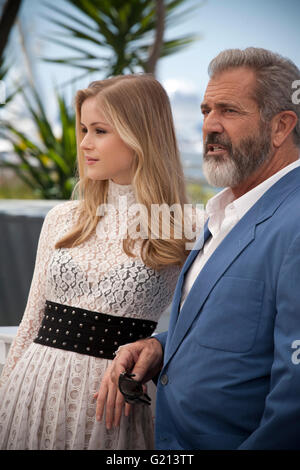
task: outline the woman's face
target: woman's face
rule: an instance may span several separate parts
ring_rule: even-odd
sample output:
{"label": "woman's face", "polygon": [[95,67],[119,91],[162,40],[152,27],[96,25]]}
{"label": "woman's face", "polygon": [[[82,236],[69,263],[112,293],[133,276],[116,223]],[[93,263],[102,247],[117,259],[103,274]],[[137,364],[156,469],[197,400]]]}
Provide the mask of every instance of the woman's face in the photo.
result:
{"label": "woman's face", "polygon": [[81,107],[81,130],[85,134],[81,142],[80,146],[83,152],[88,178],[95,180],[102,180],[111,179],[115,183],[124,185],[131,184],[133,176],[132,171],[132,166],[134,158],[134,153],[132,149],[128,147],[111,126],[107,122],[100,109],[99,102],[95,97],[90,97],[85,100]]}

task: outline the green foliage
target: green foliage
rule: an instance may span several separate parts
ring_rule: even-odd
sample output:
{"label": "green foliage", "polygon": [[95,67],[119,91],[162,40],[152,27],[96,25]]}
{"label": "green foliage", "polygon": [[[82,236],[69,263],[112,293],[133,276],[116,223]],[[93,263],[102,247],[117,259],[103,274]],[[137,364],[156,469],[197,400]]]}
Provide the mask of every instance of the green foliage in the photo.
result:
{"label": "green foliage", "polygon": [[[78,57],[66,57],[58,59],[43,58],[45,61],[64,64],[86,70],[83,76],[91,72],[104,72],[105,77],[139,71],[146,71],[149,49],[153,43],[153,37],[156,26],[155,1],[151,0],[67,0],[67,2],[76,8],[79,14],[68,13],[68,20],[72,20],[70,25],[66,21],[66,12],[54,4],[43,4],[53,12],[58,13],[60,19],[46,17],[53,23],[61,28],[58,40],[56,32],[52,37],[44,36],[49,40],[65,47],[72,51],[78,52]],[[194,2],[193,6],[183,9],[188,0],[165,0],[166,16],[166,26],[183,21],[190,14],[195,13],[195,9],[202,5],[201,1]],[[161,58],[182,50],[200,36],[190,34],[179,38],[174,38],[164,41],[161,52]],[[82,48],[79,44],[83,44]]]}
{"label": "green foliage", "polygon": [[188,195],[190,198],[192,203],[204,204],[205,207],[207,202],[207,201],[216,194],[213,189],[209,188],[204,184],[200,182],[189,182],[188,180],[187,185],[187,191]]}
{"label": "green foliage", "polygon": [[19,157],[19,163],[14,163],[6,161],[0,163],[0,167],[13,169],[17,176],[28,186],[32,189],[34,195],[44,199],[69,199],[75,183],[76,159],[75,117],[74,112],[68,110],[64,98],[56,93],[61,125],[61,136],[57,137],[54,132],[46,114],[44,107],[36,90],[31,89],[34,105],[32,105],[30,100],[25,91],[21,92],[23,96],[38,136],[38,142],[35,142],[29,137],[10,123],[5,121],[1,121],[0,137],[8,139],[12,143],[15,154]]}
{"label": "green foliage", "polygon": [[[9,70],[9,67],[6,63],[5,65],[5,61],[3,57],[1,58],[0,56],[0,81],[4,80]],[[6,93],[5,99],[5,103],[1,103],[1,100],[0,103],[0,110],[2,107],[3,109],[5,105],[10,102],[20,89],[21,88],[17,88],[17,89],[8,95]]]}
{"label": "green foliage", "polygon": [[17,176],[13,178],[3,178],[0,182],[0,199],[39,199],[39,196],[26,184],[21,181]]}
{"label": "green foliage", "polygon": [[[50,62],[66,64],[83,70],[85,75],[97,71],[103,72],[105,77],[109,76],[146,70],[149,51],[153,43],[156,26],[155,0],[65,0],[75,8],[67,14],[59,4],[44,4],[47,9],[58,16],[51,18],[47,15],[47,20],[60,27],[60,33],[48,38],[53,42],[66,47],[73,52],[78,53],[78,57],[55,59],[44,59]],[[69,110],[63,97],[56,92],[56,97],[61,127],[61,136],[56,136],[39,95],[35,89],[30,89],[33,99],[29,99],[23,85],[19,84],[17,90],[6,98],[6,102],[2,107],[11,100],[18,91],[22,94],[37,135],[36,141],[30,136],[25,134],[20,127],[7,121],[0,121],[0,137],[8,140],[12,143],[14,152],[19,158],[19,162],[0,161],[0,168],[11,168],[18,178],[17,195],[25,186],[27,190],[26,196],[48,199],[69,199],[76,181],[76,153],[75,120],[74,112]],[[202,5],[202,1],[180,0],[165,0],[166,13],[165,22],[166,27],[173,24],[181,24],[188,15],[194,14],[196,8]],[[161,52],[161,58],[181,50],[196,39],[195,35],[190,35],[165,40]],[[0,81],[4,78],[8,71],[9,66],[4,66],[4,60],[0,56]],[[1,198],[5,194],[12,198],[9,186],[2,186]]]}

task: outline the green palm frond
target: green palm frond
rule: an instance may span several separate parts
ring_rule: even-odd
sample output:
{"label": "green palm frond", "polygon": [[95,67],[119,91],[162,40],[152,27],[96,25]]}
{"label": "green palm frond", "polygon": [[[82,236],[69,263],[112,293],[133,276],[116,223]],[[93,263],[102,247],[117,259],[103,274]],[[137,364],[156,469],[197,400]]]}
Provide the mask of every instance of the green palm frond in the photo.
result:
{"label": "green palm frond", "polygon": [[[45,35],[44,38],[80,54],[80,56],[54,58],[44,57],[43,60],[80,68],[92,72],[102,70],[106,76],[122,74],[139,70],[146,71],[149,50],[152,44],[156,25],[156,9],[154,0],[65,0],[73,7],[74,13],[68,13],[68,22],[64,10],[46,2],[44,4],[45,8],[52,13],[51,17],[47,16],[48,21],[59,28],[59,38]],[[192,6],[190,0],[165,0],[165,6],[166,14],[165,21],[168,26],[182,21],[202,5],[201,1],[195,1]],[[164,41],[160,56],[164,57],[182,50],[200,37],[192,34],[184,37]]]}
{"label": "green palm frond", "polygon": [[31,99],[28,95],[28,91],[21,91],[37,135],[36,142],[9,122],[1,121],[0,137],[7,139],[12,143],[14,153],[19,157],[19,163],[14,163],[6,161],[0,163],[0,167],[12,169],[34,192],[38,197],[46,199],[69,199],[75,184],[76,160],[75,116],[73,110],[69,110],[63,97],[56,92],[56,96],[59,113],[59,119],[61,126],[60,136],[56,136],[45,110],[39,95],[36,90],[30,87]]}
{"label": "green palm frond", "polygon": [[[4,80],[9,71],[10,67],[7,63],[6,65],[5,62],[4,58],[0,58],[0,81],[3,81],[5,84],[5,81]],[[12,92],[8,94],[6,92],[5,101],[4,99],[5,102],[3,103],[2,104],[0,100],[0,109],[2,108],[11,101],[20,90],[21,88],[21,86],[19,86]]]}

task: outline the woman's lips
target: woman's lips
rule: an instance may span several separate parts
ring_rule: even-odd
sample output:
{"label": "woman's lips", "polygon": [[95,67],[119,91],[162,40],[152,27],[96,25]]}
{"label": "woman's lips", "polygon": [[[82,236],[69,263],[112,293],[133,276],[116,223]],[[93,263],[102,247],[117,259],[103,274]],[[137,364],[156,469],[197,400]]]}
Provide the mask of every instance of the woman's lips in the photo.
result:
{"label": "woman's lips", "polygon": [[87,165],[91,165],[96,163],[97,161],[98,163],[98,159],[97,159],[90,157],[86,156],[85,158],[86,162]]}

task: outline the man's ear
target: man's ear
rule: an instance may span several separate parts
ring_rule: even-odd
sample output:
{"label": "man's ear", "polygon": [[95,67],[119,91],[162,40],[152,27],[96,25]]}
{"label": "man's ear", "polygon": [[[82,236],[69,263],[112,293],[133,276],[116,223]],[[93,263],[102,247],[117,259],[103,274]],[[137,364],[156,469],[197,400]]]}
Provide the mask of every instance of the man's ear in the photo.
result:
{"label": "man's ear", "polygon": [[274,116],[272,120],[272,142],[275,148],[280,147],[292,132],[296,125],[298,120],[298,118],[295,112],[287,110],[288,111],[283,111]]}

